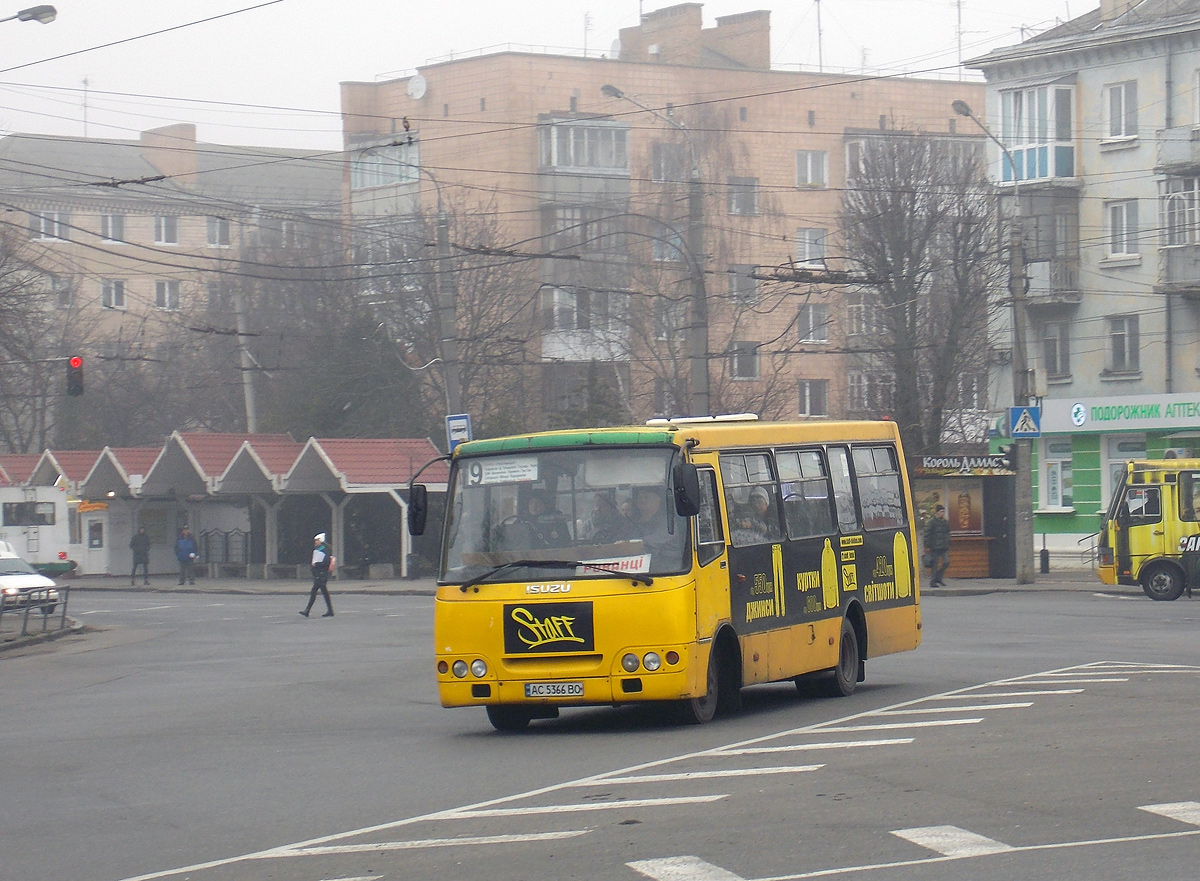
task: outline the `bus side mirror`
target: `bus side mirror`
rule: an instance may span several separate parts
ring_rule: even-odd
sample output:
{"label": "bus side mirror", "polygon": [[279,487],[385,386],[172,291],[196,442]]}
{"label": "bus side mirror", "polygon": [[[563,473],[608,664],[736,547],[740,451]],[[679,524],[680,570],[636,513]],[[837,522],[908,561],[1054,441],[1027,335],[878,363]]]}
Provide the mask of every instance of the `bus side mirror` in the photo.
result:
{"label": "bus side mirror", "polygon": [[428,511],[428,494],[427,487],[423,484],[412,484],[410,488],[407,513],[408,528],[411,535],[420,536],[424,534]]}
{"label": "bus side mirror", "polygon": [[697,515],[700,510],[700,487],[697,467],[691,463],[680,461],[674,465],[672,478],[676,511],[681,516],[688,517]]}

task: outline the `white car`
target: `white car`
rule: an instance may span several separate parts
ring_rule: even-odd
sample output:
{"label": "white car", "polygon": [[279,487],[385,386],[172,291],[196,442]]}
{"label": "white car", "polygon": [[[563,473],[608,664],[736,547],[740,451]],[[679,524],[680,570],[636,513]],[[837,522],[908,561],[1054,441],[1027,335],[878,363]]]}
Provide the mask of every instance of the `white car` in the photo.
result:
{"label": "white car", "polygon": [[59,593],[53,580],[37,572],[24,560],[18,555],[9,543],[0,541],[0,602],[5,610],[31,605],[36,607],[45,615],[53,614],[59,602]]}

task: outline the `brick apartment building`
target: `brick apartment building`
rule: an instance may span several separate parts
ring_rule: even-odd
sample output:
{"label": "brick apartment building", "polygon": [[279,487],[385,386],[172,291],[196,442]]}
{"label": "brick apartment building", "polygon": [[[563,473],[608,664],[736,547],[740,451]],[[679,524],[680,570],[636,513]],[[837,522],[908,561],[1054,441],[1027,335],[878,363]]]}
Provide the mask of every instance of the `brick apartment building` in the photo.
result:
{"label": "brick apartment building", "polygon": [[[342,83],[344,142],[349,158],[344,187],[345,209],[359,244],[405,248],[405,223],[417,209],[485,212],[496,218],[503,253],[537,262],[519,317],[527,372],[541,375],[538,398],[505,403],[540,413],[544,425],[588,405],[599,372],[635,419],[686,412],[693,401],[696,358],[707,364],[709,412],[755,411],[769,418],[882,415],[888,402],[870,393],[872,380],[847,351],[866,321],[857,289],[821,283],[825,269],[846,268],[839,230],[842,193],[864,140],[911,128],[977,142],[978,130],[956,131],[952,100],[983,105],[983,85],[973,83],[771,70],[769,12],[757,11],[717,18],[715,27],[704,28],[700,3],[685,3],[645,14],[639,26],[624,29],[606,58],[507,51],[435,61],[400,79]],[[482,403],[464,386],[463,408],[477,412]],[[456,333],[461,348],[473,332],[460,318]],[[444,253],[461,256],[452,240]]]}

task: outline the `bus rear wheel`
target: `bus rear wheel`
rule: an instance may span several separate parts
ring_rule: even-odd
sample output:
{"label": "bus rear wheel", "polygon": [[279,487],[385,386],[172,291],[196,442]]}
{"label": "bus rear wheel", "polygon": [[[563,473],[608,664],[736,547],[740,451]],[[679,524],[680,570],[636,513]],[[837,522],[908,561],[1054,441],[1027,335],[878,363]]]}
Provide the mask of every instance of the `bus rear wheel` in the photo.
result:
{"label": "bus rear wheel", "polygon": [[1183,574],[1176,568],[1168,564],[1159,563],[1149,567],[1142,577],[1142,584],[1145,594],[1153,600],[1162,601],[1173,601],[1180,597],[1184,590]]}
{"label": "bus rear wheel", "polygon": [[824,682],[826,694],[833,697],[848,697],[855,692],[862,660],[856,631],[849,618],[843,618],[839,643],[838,664],[833,668],[832,675]]}
{"label": "bus rear wheel", "polygon": [[506,732],[519,732],[527,728],[533,717],[533,712],[521,706],[503,705],[490,705],[486,707],[489,721],[497,731]]}

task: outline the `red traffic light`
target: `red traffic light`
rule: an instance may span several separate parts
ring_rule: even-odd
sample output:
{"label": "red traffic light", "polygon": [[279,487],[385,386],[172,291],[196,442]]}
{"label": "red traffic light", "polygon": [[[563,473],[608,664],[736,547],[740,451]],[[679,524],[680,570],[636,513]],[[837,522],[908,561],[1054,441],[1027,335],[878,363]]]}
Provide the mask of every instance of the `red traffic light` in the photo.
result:
{"label": "red traffic light", "polygon": [[69,366],[73,369],[78,369],[82,368],[83,364],[83,358],[77,355],[73,356],[69,359]]}
{"label": "red traffic light", "polygon": [[78,355],[69,356],[66,383],[67,396],[79,396],[84,394],[84,382],[83,357]]}

